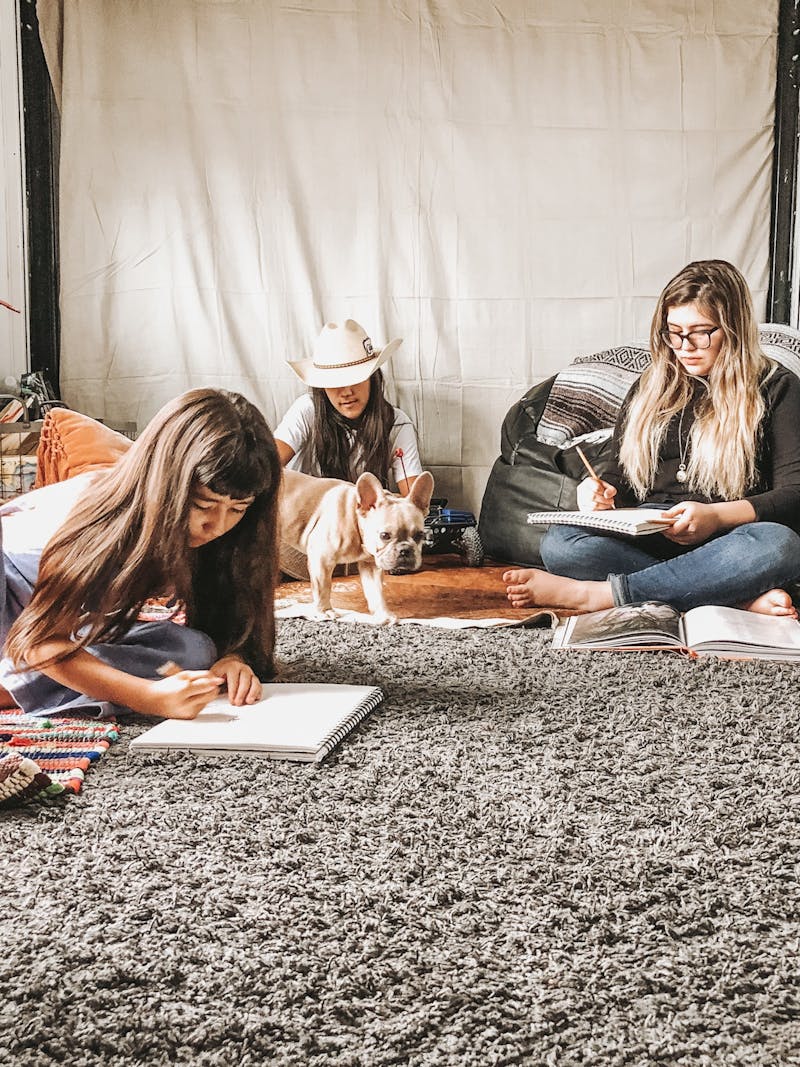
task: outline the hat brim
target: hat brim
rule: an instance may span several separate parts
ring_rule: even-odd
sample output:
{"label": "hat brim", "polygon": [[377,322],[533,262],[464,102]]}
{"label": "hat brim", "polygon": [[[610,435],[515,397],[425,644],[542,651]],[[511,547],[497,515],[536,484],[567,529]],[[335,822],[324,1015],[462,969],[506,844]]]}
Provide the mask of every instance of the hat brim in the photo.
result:
{"label": "hat brim", "polygon": [[373,359],[345,367],[327,368],[315,365],[313,359],[287,362],[297,376],[308,386],[318,388],[339,388],[358,384],[366,380],[390,358],[402,343],[402,339],[394,339],[382,348]]}

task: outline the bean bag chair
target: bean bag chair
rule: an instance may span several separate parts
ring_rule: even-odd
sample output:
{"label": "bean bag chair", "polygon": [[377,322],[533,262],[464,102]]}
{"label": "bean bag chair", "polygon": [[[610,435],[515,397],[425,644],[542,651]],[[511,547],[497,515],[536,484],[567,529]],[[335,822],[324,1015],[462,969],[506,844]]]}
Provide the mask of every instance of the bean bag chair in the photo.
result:
{"label": "bean bag chair", "polygon": [[[494,559],[529,566],[542,566],[539,547],[547,527],[527,525],[527,515],[533,511],[576,510],[576,488],[587,473],[574,447],[579,445],[600,477],[610,456],[612,428],[625,395],[650,361],[648,344],[640,340],[627,345],[578,358],[563,371],[530,389],[507,413],[501,429],[501,453],[490,472],[480,509],[479,534],[486,553]],[[800,332],[782,324],[767,323],[759,327],[763,352],[800,376]]]}
{"label": "bean bag chair", "polygon": [[578,444],[594,468],[602,475],[606,457],[610,455],[612,429],[622,399],[651,358],[645,345],[613,349],[575,361],[564,371],[531,388],[507,413],[501,429],[501,452],[490,473],[480,508],[479,533],[486,554],[494,559],[529,566],[541,566],[539,546],[547,527],[527,525],[527,515],[536,511],[573,510],[577,509],[576,488],[587,473],[574,446]]}

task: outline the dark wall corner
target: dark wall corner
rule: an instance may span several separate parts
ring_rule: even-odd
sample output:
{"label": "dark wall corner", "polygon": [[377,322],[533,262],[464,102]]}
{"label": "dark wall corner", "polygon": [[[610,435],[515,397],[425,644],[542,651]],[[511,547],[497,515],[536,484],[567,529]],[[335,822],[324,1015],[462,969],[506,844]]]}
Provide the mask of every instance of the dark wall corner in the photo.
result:
{"label": "dark wall corner", "polygon": [[22,83],[27,212],[31,370],[43,372],[58,393],[59,387],[59,354],[60,348],[58,214],[58,168],[60,120],[40,39],[35,0],[20,0]]}
{"label": "dark wall corner", "polygon": [[798,145],[798,95],[800,59],[800,0],[779,0],[778,46],[773,165],[773,188],[770,233],[770,281],[767,302],[768,321],[789,324],[792,310],[792,285],[796,217]]}

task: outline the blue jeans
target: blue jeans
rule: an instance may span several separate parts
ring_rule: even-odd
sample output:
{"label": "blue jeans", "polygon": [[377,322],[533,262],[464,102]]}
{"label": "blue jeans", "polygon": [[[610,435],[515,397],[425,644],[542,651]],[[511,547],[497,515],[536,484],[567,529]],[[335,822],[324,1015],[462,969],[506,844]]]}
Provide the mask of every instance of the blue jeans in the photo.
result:
{"label": "blue jeans", "polygon": [[771,588],[782,587],[800,577],[800,536],[785,525],[768,522],[757,522],[742,525],[698,545],[684,546],[674,544],[660,534],[634,538],[573,526],[551,526],[543,538],[540,551],[547,570],[552,573],[582,580],[609,580],[616,605],[648,601],[666,602],[682,612],[704,604],[734,606],[754,599]]}

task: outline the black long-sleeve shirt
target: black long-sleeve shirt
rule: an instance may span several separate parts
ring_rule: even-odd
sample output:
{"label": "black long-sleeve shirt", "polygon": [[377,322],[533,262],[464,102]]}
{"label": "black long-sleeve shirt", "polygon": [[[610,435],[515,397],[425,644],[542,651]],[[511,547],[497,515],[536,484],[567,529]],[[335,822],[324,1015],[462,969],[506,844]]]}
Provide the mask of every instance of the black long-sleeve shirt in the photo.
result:
{"label": "black long-sleeve shirt", "polygon": [[[800,533],[800,378],[783,366],[777,364],[761,384],[766,406],[756,460],[758,477],[756,484],[748,488],[744,498],[753,505],[757,520],[781,523]],[[709,503],[719,503],[725,498],[693,492],[675,478],[680,462],[680,443],[678,439],[679,412],[671,421],[663,444],[653,487],[645,498],[648,504],[671,506],[681,501],[693,500]],[[616,503],[620,506],[634,506],[645,501],[638,498],[623,473],[619,460],[619,447],[626,414],[638,387],[637,381],[628,393],[617,419],[613,436],[613,457],[606,466],[603,478],[618,489]],[[681,435],[684,445],[694,422],[696,405],[707,389],[702,382],[696,380],[693,396],[684,413]]]}

